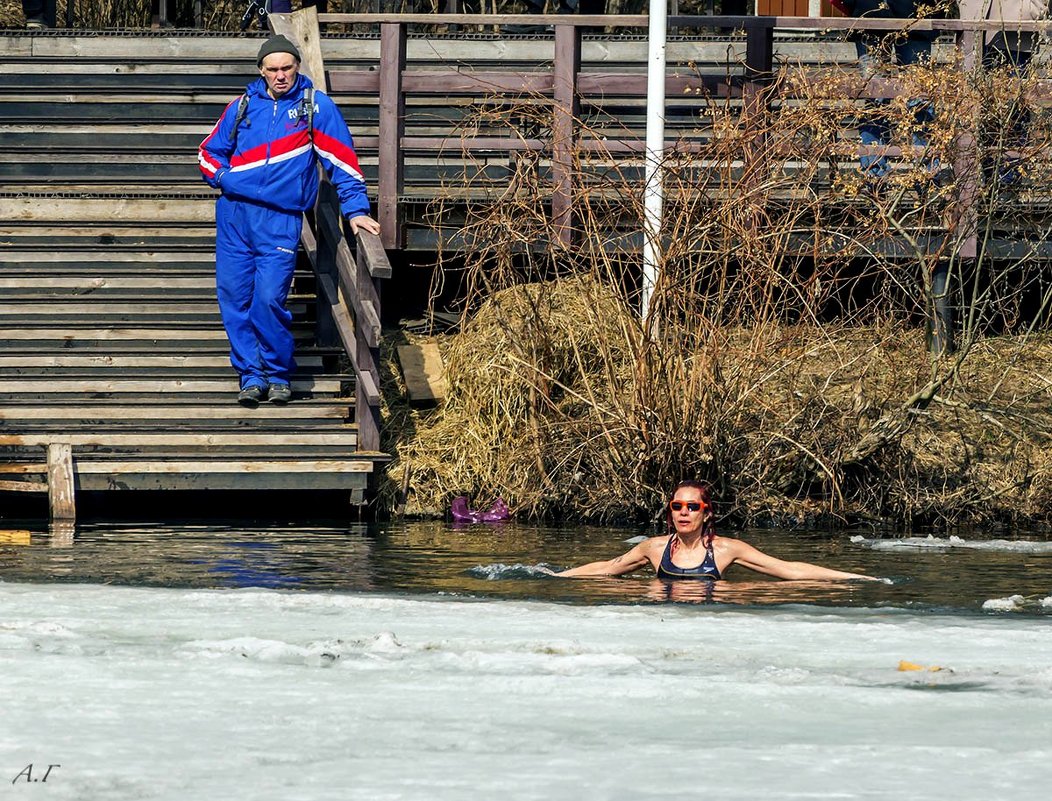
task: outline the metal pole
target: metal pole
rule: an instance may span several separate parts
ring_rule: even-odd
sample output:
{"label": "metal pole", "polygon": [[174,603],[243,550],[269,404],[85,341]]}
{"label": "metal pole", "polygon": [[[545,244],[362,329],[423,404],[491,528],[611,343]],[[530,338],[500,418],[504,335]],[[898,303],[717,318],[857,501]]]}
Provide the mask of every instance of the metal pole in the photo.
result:
{"label": "metal pole", "polygon": [[649,12],[648,51],[648,75],[644,209],[643,273],[641,316],[645,319],[649,314],[652,295],[657,283],[661,252],[660,240],[663,205],[663,176],[665,105],[667,15],[666,0],[651,0]]}
{"label": "metal pole", "polygon": [[952,354],[955,348],[953,327],[954,323],[953,309],[949,297],[949,285],[950,281],[948,260],[939,259],[933,270],[932,281],[932,296],[930,300],[928,331],[930,354],[937,356],[944,356]]}

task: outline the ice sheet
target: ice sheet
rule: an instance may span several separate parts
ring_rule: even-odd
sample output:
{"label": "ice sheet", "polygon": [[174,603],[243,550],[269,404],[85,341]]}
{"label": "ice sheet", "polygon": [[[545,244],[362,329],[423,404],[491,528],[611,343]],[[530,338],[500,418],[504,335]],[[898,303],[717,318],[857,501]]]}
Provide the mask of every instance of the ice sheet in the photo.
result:
{"label": "ice sheet", "polygon": [[[1052,638],[1043,617],[917,614],[903,610],[788,608],[740,610],[682,605],[598,606],[258,590],[187,590],[0,583],[0,669],[5,705],[0,728],[0,784],[11,798],[83,799],[365,799],[588,801],[592,799],[924,799],[1045,801],[1052,776]],[[39,776],[54,763],[45,786],[14,780],[31,763]],[[899,671],[900,659],[922,668]]]}
{"label": "ice sheet", "polygon": [[1052,541],[1014,540],[994,539],[990,540],[968,539],[953,535],[944,538],[931,535],[924,537],[912,537],[885,539],[879,538],[867,538],[856,534],[849,539],[852,543],[875,550],[899,551],[905,549],[931,548],[940,549],[956,548],[1014,553],[1033,553],[1037,554],[1052,553]]}

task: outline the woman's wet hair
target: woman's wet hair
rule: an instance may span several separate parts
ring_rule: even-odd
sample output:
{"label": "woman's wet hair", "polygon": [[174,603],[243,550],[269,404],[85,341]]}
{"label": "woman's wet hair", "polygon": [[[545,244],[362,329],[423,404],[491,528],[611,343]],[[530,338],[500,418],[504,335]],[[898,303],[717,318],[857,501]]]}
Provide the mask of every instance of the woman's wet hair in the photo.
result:
{"label": "woman's wet hair", "polygon": [[[715,535],[714,522],[714,511],[711,488],[709,484],[695,479],[688,479],[680,482],[676,485],[670,497],[670,501],[680,489],[690,488],[698,491],[707,509],[707,513],[703,520],[702,535],[702,541],[706,548],[710,546]],[[669,535],[674,534],[675,530],[671,508],[666,505],[666,518]]]}

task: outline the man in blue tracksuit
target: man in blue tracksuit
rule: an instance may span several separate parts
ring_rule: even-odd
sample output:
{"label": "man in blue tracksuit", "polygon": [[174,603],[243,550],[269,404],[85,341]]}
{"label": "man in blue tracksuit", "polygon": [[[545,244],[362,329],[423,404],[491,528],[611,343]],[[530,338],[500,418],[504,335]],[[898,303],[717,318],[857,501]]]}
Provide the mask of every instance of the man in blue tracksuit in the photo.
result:
{"label": "man in blue tracksuit", "polygon": [[257,56],[261,77],[247,87],[246,95],[231,102],[199,149],[199,162],[205,181],[222,192],[216,203],[216,264],[217,292],[222,319],[231,345],[231,363],[240,376],[238,402],[253,409],[265,396],[273,403],[286,404],[291,398],[290,377],[294,368],[291,314],[284,308],[294,272],[304,210],[314,207],[318,190],[317,161],[321,161],[338,192],[342,211],[356,235],[361,229],[378,235],[380,225],[370,217],[366,189],[346,123],[330,97],[314,89],[309,77],[299,74],[300,54],[292,42],[279,34],[264,42]]}

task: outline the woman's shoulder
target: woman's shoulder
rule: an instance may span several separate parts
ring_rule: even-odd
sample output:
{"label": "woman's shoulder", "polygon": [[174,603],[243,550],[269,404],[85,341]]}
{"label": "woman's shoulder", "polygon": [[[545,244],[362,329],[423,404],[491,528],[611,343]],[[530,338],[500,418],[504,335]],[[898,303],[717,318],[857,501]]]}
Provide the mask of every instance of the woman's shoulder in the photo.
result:
{"label": "woman's shoulder", "polygon": [[744,547],[751,547],[743,540],[733,537],[722,535],[714,535],[712,539],[712,545],[713,549],[728,552],[733,552],[739,550]]}
{"label": "woman's shoulder", "polygon": [[665,547],[672,535],[669,534],[648,537],[639,543],[639,547],[645,550],[651,550]]}

